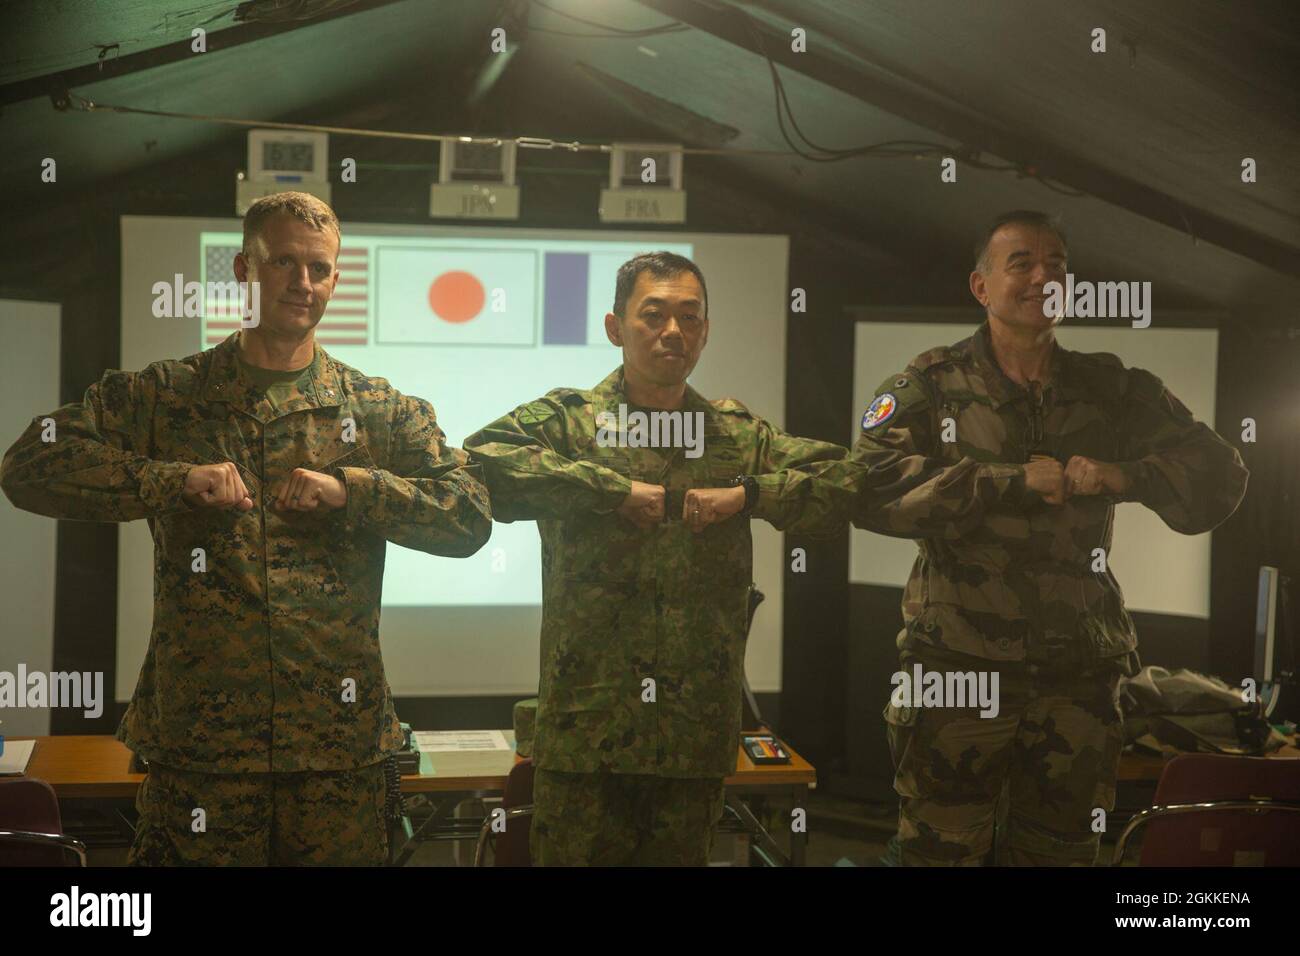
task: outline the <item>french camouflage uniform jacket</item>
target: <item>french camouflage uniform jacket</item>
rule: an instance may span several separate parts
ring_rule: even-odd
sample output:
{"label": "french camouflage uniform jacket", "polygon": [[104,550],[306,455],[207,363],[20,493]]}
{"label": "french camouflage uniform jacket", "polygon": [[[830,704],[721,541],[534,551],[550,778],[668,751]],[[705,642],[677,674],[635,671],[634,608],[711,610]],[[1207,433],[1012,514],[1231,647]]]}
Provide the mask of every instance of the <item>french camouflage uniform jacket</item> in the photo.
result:
{"label": "french camouflage uniform jacket", "polygon": [[[602,447],[597,441],[597,416],[627,403],[621,366],[592,390],[556,389],[504,416],[465,440],[472,460],[483,463],[497,521],[537,520],[542,543],[543,601],[539,700],[534,755],[539,768],[555,771],[635,773],[684,778],[723,777],[736,771],[752,557],[750,522],[739,513],[694,535],[680,519],[686,489],[722,487],[739,475],[755,475],[760,492],[752,515],[782,529],[801,530],[805,513],[814,514],[812,473],[848,453],[841,446],[788,436],[732,399],[709,402],[688,386],[682,412],[704,414],[703,455],[692,460],[679,448]],[[645,532],[615,513],[636,480],[666,488],[666,522]],[[643,702],[646,678],[654,679],[654,702]]]}
{"label": "french camouflage uniform jacket", "polygon": [[[315,346],[308,389],[293,388],[276,411],[238,369],[238,332],[216,347],[186,358],[157,362],[138,373],[109,371],[76,403],[36,419],[4,456],[0,485],[16,507],[59,518],[119,522],[147,518],[154,541],[154,614],[151,638],[134,695],[116,736],[148,760],[188,770],[226,773],[324,771],[368,766],[401,749],[401,733],[381,660],[378,628],[386,541],[442,556],[469,556],[487,541],[492,526],[486,488],[462,451],[448,447],[428,402],[398,393],[385,379],[366,377]],[[184,481],[193,465],[235,462],[254,504],[248,511],[192,509],[181,500]],[[345,508],[325,512],[281,512],[273,507],[276,494],[295,466],[343,477],[349,494]],[[54,419],[54,441],[42,441],[45,418]]]}
{"label": "french camouflage uniform jacket", "polygon": [[[1125,367],[1112,353],[1085,354],[1054,346],[1048,383],[1022,388],[1007,378],[994,358],[987,321],[975,334],[951,347],[928,350],[879,387],[851,456],[859,484],[851,508],[856,526],[888,535],[918,539],[919,553],[904,591],[900,651],[936,648],[993,660],[1026,661],[1033,669],[1075,671],[1108,659],[1127,672],[1136,667],[1136,632],[1109,564],[1115,502],[1136,500],[1156,512],[1170,528],[1186,535],[1207,532],[1230,516],[1244,495],[1248,475],[1238,452],[1202,423],[1148,371]],[[1124,496],[1079,496],[1053,507],[1025,487],[1024,467],[1032,455],[1048,455],[1065,465],[1074,454],[1120,465],[1130,484]],[[1104,552],[1105,570],[1095,570],[1098,547]]]}

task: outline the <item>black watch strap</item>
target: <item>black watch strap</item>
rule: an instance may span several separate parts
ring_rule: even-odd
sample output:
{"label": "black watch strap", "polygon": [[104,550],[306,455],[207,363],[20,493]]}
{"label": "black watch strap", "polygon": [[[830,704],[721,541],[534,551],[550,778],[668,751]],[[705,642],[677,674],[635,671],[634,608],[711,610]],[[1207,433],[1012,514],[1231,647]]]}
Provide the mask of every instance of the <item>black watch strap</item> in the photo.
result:
{"label": "black watch strap", "polygon": [[745,505],[741,513],[743,517],[750,515],[758,503],[759,491],[756,480],[753,476],[741,475],[732,479],[731,487],[742,486],[745,490]]}

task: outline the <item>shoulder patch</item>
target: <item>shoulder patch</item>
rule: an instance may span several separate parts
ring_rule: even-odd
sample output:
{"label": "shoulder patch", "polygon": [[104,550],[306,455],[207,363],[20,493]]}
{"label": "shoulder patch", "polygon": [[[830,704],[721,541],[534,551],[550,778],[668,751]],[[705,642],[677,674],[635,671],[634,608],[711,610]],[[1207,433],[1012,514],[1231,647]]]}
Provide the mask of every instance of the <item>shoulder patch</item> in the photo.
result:
{"label": "shoulder patch", "polygon": [[929,392],[916,369],[910,368],[904,372],[887,377],[877,388],[872,401],[863,416],[861,426],[863,430],[871,429],[893,419],[903,412],[927,408],[930,402]]}
{"label": "shoulder patch", "polygon": [[898,409],[898,400],[892,392],[884,392],[876,397],[867,409],[862,418],[861,427],[864,431],[880,425],[892,418]]}
{"label": "shoulder patch", "polygon": [[525,425],[536,424],[546,421],[557,413],[555,408],[551,403],[541,400],[537,400],[521,406],[516,412],[515,416],[518,422]]}
{"label": "shoulder patch", "polygon": [[722,413],[733,414],[748,418],[754,418],[753,414],[743,403],[733,398],[725,398],[710,403],[715,410]]}

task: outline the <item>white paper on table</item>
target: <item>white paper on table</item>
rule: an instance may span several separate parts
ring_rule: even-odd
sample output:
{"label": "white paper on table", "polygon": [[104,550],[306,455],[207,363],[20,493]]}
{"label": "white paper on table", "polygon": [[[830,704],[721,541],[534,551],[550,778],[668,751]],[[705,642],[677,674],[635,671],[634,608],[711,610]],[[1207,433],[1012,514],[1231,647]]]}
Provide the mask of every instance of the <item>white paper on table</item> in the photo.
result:
{"label": "white paper on table", "polygon": [[445,752],[508,751],[512,749],[501,730],[483,730],[481,731],[438,731],[414,732],[412,736],[417,749],[424,753]]}
{"label": "white paper on table", "polygon": [[32,740],[23,741],[5,740],[3,753],[0,757],[0,776],[24,774],[36,742]]}

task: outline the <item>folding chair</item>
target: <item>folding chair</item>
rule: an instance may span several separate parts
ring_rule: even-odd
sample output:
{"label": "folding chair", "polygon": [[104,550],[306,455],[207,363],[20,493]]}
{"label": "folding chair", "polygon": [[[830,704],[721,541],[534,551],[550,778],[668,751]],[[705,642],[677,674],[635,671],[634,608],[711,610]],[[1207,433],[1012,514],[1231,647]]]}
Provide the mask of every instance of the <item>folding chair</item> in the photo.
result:
{"label": "folding chair", "polygon": [[[41,780],[22,777],[10,779],[0,779],[0,866],[86,866],[86,848],[82,842],[63,834],[57,797],[49,784]],[[76,862],[72,864],[70,855],[75,855]]]}
{"label": "folding chair", "polygon": [[[505,828],[493,841],[493,857],[495,866],[531,867],[529,844],[533,807],[534,763],[530,757],[515,764],[508,775],[501,807],[505,812]],[[490,813],[480,830],[475,850],[474,863],[476,867],[485,865],[486,850],[493,833],[494,816]]]}
{"label": "folding chair", "polygon": [[1154,806],[1134,816],[1118,837],[1112,865],[1121,865],[1131,836],[1140,828],[1146,827],[1139,860],[1141,866],[1300,866],[1300,759],[1266,758],[1203,754],[1187,754],[1175,757],[1164,767],[1154,798]]}

